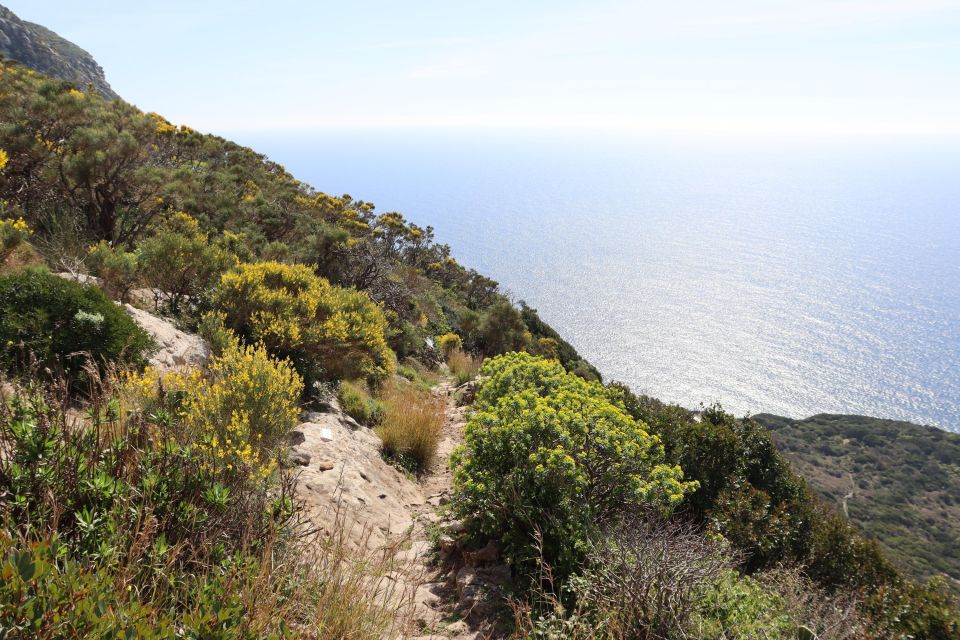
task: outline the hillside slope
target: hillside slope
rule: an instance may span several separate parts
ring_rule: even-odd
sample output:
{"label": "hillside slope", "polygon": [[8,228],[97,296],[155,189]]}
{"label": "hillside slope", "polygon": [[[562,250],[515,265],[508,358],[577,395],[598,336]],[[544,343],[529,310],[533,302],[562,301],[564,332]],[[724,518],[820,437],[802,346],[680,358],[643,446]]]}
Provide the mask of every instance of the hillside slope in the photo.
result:
{"label": "hillside slope", "polygon": [[113,99],[118,97],[106,80],[103,70],[93,57],[80,47],[42,26],[22,20],[6,7],[0,5],[0,55],[15,61],[31,69],[57,78],[75,83],[82,88],[92,84],[100,94],[109,99]]}
{"label": "hillside slope", "polygon": [[960,581],[960,435],[910,423],[859,416],[821,414],[800,421],[766,414],[753,417],[771,431],[776,444],[814,488],[839,508],[870,537],[877,540],[889,556],[914,576],[924,578],[942,573]]}

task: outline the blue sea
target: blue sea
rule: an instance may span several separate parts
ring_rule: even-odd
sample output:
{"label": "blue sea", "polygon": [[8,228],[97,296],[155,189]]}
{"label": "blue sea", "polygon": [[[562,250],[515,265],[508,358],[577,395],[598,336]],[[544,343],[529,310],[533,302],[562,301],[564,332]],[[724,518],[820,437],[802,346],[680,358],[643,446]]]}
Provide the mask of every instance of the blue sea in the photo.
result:
{"label": "blue sea", "polygon": [[332,134],[243,134],[232,137],[265,153],[318,190],[373,201],[380,212],[399,210],[419,225],[431,225],[460,261],[498,280],[515,300],[526,300],[609,379],[626,382],[636,391],[693,408],[717,402],[737,414],[770,412],[799,418],[822,412],[861,414],[914,421],[960,432],[960,141],[839,139],[743,140],[572,134],[343,132]]}

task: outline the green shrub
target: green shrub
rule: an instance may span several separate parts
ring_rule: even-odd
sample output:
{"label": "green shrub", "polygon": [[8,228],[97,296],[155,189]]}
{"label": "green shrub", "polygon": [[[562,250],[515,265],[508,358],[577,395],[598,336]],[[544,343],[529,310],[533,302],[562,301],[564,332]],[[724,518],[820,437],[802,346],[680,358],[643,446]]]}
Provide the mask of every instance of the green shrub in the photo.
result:
{"label": "green shrub", "polygon": [[99,243],[91,246],[88,251],[88,262],[93,272],[101,281],[101,285],[109,295],[118,300],[125,302],[130,291],[137,283],[139,278],[137,254],[133,253],[111,245],[104,240]]}
{"label": "green shrub", "polygon": [[236,258],[231,254],[209,240],[208,235],[200,230],[198,221],[184,213],[177,213],[167,220],[154,235],[141,243],[138,261],[144,279],[148,286],[162,292],[166,295],[172,313],[178,314],[184,301],[208,292],[216,283],[224,272],[236,264]]}
{"label": "green shrub", "polygon": [[[360,555],[348,549],[340,520],[329,524],[335,534],[317,541],[296,523],[292,475],[282,468],[266,476],[255,465],[242,463],[248,444],[275,455],[279,437],[289,427],[298,391],[288,366],[268,361],[262,349],[237,349],[213,365],[212,378],[203,378],[199,372],[127,375],[118,388],[107,387],[92,397],[85,417],[80,422],[53,398],[41,394],[18,396],[0,406],[0,619],[0,636],[55,638],[218,638],[222,640],[301,637],[346,637],[369,640],[396,635],[396,612],[404,596],[385,576],[399,564],[392,553]],[[227,412],[252,428],[237,441],[229,423],[217,447],[210,434],[219,432]]]}
{"label": "green shrub", "polygon": [[378,402],[371,397],[365,385],[361,382],[341,381],[339,385],[338,396],[343,411],[358,422],[365,425],[375,424],[382,416],[382,408]]}
{"label": "green shrub", "polygon": [[522,318],[520,311],[507,301],[503,300],[492,305],[484,312],[481,318],[477,340],[481,353],[489,356],[526,349],[530,345],[532,338]]}
{"label": "green shrub", "polygon": [[451,462],[455,470],[453,507],[460,515],[470,518],[476,533],[505,541],[516,562],[533,559],[533,535],[540,529],[543,557],[561,575],[567,575],[578,566],[589,531],[597,524],[609,521],[632,507],[650,505],[666,510],[679,503],[697,485],[683,482],[681,469],[663,464],[664,454],[660,440],[607,400],[604,389],[566,372],[559,362],[514,352],[487,361],[480,372],[484,377],[465,431],[466,444],[454,453]]}
{"label": "green shrub", "polygon": [[240,264],[236,271],[225,274],[214,297],[214,304],[223,315],[227,326],[249,342],[261,341],[276,356],[290,358],[309,386],[315,379],[382,379],[394,371],[395,359],[385,340],[386,321],[380,308],[363,293],[330,285],[327,281],[314,275],[310,268],[302,265],[286,265],[273,262]]}
{"label": "green shrub", "polygon": [[74,382],[84,379],[85,353],[101,368],[122,361],[135,364],[142,364],[152,341],[120,307],[111,302],[98,288],[66,280],[40,270],[31,269],[20,273],[0,276],[0,363],[6,371],[16,374],[28,372],[33,357],[40,367],[63,373],[69,381]]}

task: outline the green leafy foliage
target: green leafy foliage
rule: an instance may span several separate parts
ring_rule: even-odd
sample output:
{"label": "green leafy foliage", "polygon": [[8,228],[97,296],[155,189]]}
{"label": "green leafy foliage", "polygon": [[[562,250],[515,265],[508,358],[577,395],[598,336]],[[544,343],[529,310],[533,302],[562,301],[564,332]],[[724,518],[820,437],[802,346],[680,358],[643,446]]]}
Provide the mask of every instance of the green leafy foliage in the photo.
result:
{"label": "green leafy foliage", "polygon": [[222,274],[236,264],[236,257],[210,241],[207,234],[201,231],[196,219],[179,212],[166,220],[156,233],[140,244],[138,259],[139,268],[147,285],[164,293],[172,313],[179,314],[184,301],[208,293],[219,280]]}
{"label": "green leafy foliage", "polygon": [[0,363],[7,372],[24,373],[30,371],[32,358],[41,367],[62,373],[72,382],[81,381],[89,357],[95,365],[101,367],[122,361],[141,365],[152,343],[150,339],[129,317],[123,310],[108,299],[99,289],[63,279],[41,270],[31,269],[18,273],[0,276]]}
{"label": "green leafy foliage", "polygon": [[603,388],[566,372],[558,362],[514,352],[488,360],[482,368],[483,383],[477,394],[473,411],[465,431],[466,444],[451,458],[455,473],[455,511],[471,518],[475,531],[504,541],[515,561],[521,564],[533,559],[534,535],[542,535],[542,550],[546,561],[564,576],[576,567],[591,527],[610,521],[633,506],[653,505],[668,510],[680,502],[697,484],[685,482],[679,467],[664,464],[664,453],[659,439],[608,400]]}
{"label": "green leafy foliage", "polygon": [[100,283],[105,292],[113,298],[125,303],[130,292],[135,287],[139,280],[138,254],[111,245],[105,241],[101,241],[89,248],[87,262],[95,275],[100,278]]}
{"label": "green leafy foliage", "polygon": [[702,489],[688,496],[686,503],[691,515],[732,542],[735,548],[746,554],[745,568],[751,573],[771,569],[784,562],[802,565],[820,589],[860,593],[870,629],[878,629],[877,637],[904,637],[914,629],[924,629],[915,638],[945,638],[960,632],[960,612],[956,600],[935,586],[918,585],[903,577],[884,555],[877,543],[862,536],[852,525],[816,497],[773,444],[770,433],[754,420],[735,418],[716,407],[707,408],[698,417],[688,410],[647,397],[637,397],[621,384],[607,386],[609,396],[632,415],[646,422],[664,441],[667,459],[680,464],[689,478],[699,481]]}
{"label": "green leafy foliage", "polygon": [[361,424],[372,425],[379,422],[383,414],[383,407],[379,402],[372,398],[364,383],[360,382],[340,381],[337,396],[344,412]]}

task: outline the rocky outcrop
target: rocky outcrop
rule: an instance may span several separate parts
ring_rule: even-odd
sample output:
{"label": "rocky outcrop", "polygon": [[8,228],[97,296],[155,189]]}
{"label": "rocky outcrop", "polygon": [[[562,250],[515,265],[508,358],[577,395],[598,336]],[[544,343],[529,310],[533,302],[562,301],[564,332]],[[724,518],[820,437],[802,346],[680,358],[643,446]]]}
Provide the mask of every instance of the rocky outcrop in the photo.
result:
{"label": "rocky outcrop", "polygon": [[162,372],[183,368],[202,367],[210,357],[210,348],[204,340],[198,336],[179,330],[169,321],[127,304],[123,307],[134,321],[152,337],[158,348],[150,359],[149,364]]}
{"label": "rocky outcrop", "polygon": [[383,460],[380,451],[380,439],[372,430],[361,426],[342,412],[336,400],[330,400],[325,407],[327,411],[306,412],[303,423],[291,434],[290,464],[301,467],[298,479],[298,497],[304,501],[308,516],[317,528],[327,530],[342,521],[347,530],[347,538],[351,544],[378,547],[410,533],[414,524],[414,509],[424,504],[426,500],[417,482]]}
{"label": "rocky outcrop", "polygon": [[26,67],[47,75],[74,83],[83,90],[90,84],[104,97],[110,99],[119,98],[105,79],[104,71],[91,55],[81,48],[42,26],[22,20],[6,7],[0,6],[0,56],[14,61]]}

